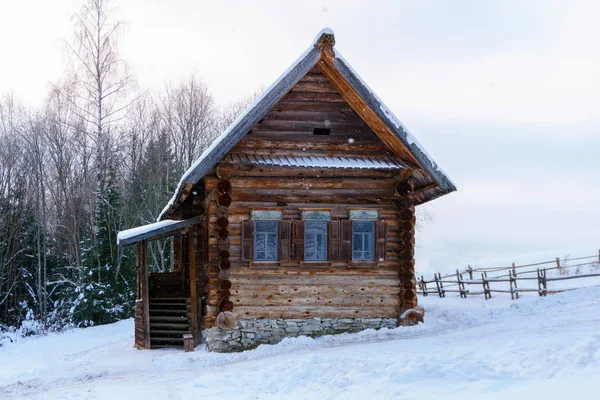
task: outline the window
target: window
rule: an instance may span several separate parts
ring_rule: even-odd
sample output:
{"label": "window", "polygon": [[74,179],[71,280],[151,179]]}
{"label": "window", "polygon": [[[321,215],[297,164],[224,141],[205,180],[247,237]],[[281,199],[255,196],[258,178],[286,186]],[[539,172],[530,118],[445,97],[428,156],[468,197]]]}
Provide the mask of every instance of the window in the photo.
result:
{"label": "window", "polygon": [[316,135],[330,135],[331,129],[329,128],[314,128],[313,130],[313,134]]}
{"label": "window", "polygon": [[352,260],[367,260],[371,261],[374,260],[374,251],[375,221],[353,221],[352,226]]}
{"label": "window", "polygon": [[304,259],[307,261],[327,261],[327,221],[305,221],[305,230],[304,239],[305,243],[304,254]]}
{"label": "window", "polygon": [[260,261],[274,261],[278,260],[278,221],[274,220],[263,221],[255,220],[254,245],[254,259]]}

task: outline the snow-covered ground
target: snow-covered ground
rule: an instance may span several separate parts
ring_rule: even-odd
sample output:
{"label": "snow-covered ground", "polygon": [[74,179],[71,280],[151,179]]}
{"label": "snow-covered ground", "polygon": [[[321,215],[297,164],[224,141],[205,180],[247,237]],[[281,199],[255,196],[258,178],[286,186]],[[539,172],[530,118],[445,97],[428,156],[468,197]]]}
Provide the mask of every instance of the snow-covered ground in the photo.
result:
{"label": "snow-covered ground", "polygon": [[481,297],[462,299],[453,296],[442,299],[433,296],[419,299],[426,310],[426,323],[415,327],[316,338],[287,339],[277,345],[261,346],[256,350],[233,354],[208,353],[201,346],[193,353],[169,350],[138,351],[132,347],[133,321],[129,320],[113,324],[24,339],[0,348],[0,398],[67,399],[180,399],[203,398],[234,399],[366,399],[381,398],[424,399],[438,398],[483,399],[561,399],[566,398],[597,399],[600,393],[600,287],[591,287],[541,298],[532,295],[513,302],[506,295],[485,302]]}

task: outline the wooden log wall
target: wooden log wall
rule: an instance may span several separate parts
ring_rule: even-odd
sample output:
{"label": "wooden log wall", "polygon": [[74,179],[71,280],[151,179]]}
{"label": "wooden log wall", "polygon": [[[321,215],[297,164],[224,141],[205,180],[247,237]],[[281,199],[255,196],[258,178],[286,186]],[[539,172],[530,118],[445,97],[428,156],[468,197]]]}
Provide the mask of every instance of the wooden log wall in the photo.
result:
{"label": "wooden log wall", "polygon": [[416,218],[414,206],[401,208],[398,214],[401,228],[399,231],[399,246],[400,250],[398,254],[399,260],[399,276],[401,285],[400,290],[400,311],[408,310],[417,306],[417,302],[415,268],[414,252],[415,242],[415,230]]}
{"label": "wooden log wall", "polygon": [[[404,170],[317,168],[243,164],[226,155],[204,179],[202,189],[206,199],[204,206],[208,220],[207,306],[203,326],[207,328],[214,326],[218,313],[231,310],[238,319],[260,318],[359,317],[380,317],[397,318],[403,310],[416,306],[414,271],[414,204],[424,200],[430,191],[432,182],[417,166]],[[393,155],[389,149],[343,98],[316,66],[231,150],[229,154],[255,154],[343,156],[370,156]],[[331,220],[348,220],[349,209],[368,209],[376,209],[387,230],[384,261],[366,262],[333,261],[321,262],[302,262],[286,257],[283,261],[256,263],[242,260],[242,221],[251,219],[252,209],[273,209],[283,211],[283,221],[301,220],[302,209],[321,209],[331,211]],[[407,195],[424,187],[414,197],[399,199],[398,184],[406,181],[411,176]]]}
{"label": "wooden log wall", "polygon": [[[209,241],[209,271],[212,271],[208,294],[208,314],[204,327],[211,327],[219,311],[223,311],[223,299],[227,297],[227,303],[238,319],[261,318],[302,318],[315,317],[350,318],[382,317],[395,318],[413,301],[407,297],[414,293],[414,264],[412,260],[414,239],[414,208],[408,220],[405,209],[401,209],[390,199],[377,199],[369,196],[370,186],[362,183],[363,190],[351,177],[343,177],[344,181],[355,187],[352,194],[335,195],[336,202],[323,203],[320,194],[313,194],[313,198],[302,197],[309,202],[299,202],[291,190],[286,194],[271,196],[260,191],[253,191],[254,180],[232,176],[231,204],[227,209],[227,254],[226,273],[222,272],[223,260],[223,240],[218,234],[219,225],[225,224],[223,210],[214,200],[209,207],[209,225],[212,230]],[[242,221],[251,219],[251,209],[266,208],[283,210],[283,220],[300,220],[302,208],[330,210],[333,221],[348,219],[349,208],[376,209],[379,213],[379,220],[385,222],[387,228],[386,255],[384,262],[355,262],[341,261],[311,262],[285,261],[270,263],[261,263],[242,261]],[[374,185],[394,187],[395,181],[391,178],[368,178]],[[282,187],[299,185],[298,178],[281,178]],[[220,180],[215,177],[207,177],[206,184],[208,190],[214,189]],[[245,193],[244,197],[237,197],[240,192]],[[400,268],[413,268],[405,272]],[[291,200],[283,205],[282,200]]]}

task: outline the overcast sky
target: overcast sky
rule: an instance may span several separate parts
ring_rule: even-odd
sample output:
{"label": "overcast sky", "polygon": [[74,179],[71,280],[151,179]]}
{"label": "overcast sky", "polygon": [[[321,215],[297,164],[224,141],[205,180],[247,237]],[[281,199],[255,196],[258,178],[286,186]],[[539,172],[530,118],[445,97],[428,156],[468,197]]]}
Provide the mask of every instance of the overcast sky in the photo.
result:
{"label": "overcast sky", "polygon": [[[271,1],[115,0],[119,16],[130,24],[121,42],[121,53],[129,63],[141,89],[159,89],[168,81],[177,82],[194,72],[208,84],[220,104],[232,101],[272,82],[301,54],[322,27],[331,27],[336,33],[336,47],[453,179],[460,190],[424,206],[435,220],[423,226],[417,237],[417,268],[434,270],[493,263],[593,254],[600,246],[600,26],[600,1],[581,1],[311,1],[293,2]],[[71,31],[70,15],[79,8],[79,0],[2,0],[0,7],[0,94],[11,91],[26,104],[42,105],[49,83],[62,77],[65,59],[60,38],[68,38]]]}

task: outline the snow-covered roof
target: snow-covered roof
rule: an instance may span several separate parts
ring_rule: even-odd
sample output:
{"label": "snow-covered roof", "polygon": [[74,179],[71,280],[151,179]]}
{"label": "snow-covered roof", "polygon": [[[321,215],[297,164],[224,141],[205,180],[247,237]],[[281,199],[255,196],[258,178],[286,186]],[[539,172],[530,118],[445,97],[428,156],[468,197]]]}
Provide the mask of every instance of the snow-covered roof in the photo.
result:
{"label": "snow-covered roof", "polygon": [[[174,194],[157,219],[161,221],[175,205],[186,185],[195,184],[240,141],[245,134],[264,117],[267,112],[315,65],[321,57],[321,51],[320,47],[326,44],[333,47],[335,43],[334,34],[331,29],[327,28],[321,31],[308,49],[231,124],[222,134],[218,136],[183,175]],[[333,49],[335,67],[352,88],[395,136],[408,150],[419,164],[421,168],[427,172],[445,194],[456,190],[455,185],[433,159],[349,65],[337,50]]]}
{"label": "snow-covered roof", "polygon": [[200,223],[203,220],[199,217],[195,217],[187,220],[171,220],[169,219],[133,228],[119,232],[117,236],[117,245],[130,245],[145,239],[149,239],[174,233],[189,226]]}
{"label": "snow-covered roof", "polygon": [[358,157],[336,156],[295,155],[287,155],[239,154],[228,154],[225,158],[226,161],[233,163],[286,166],[301,167],[328,168],[372,169],[403,169],[407,168],[406,164],[397,157],[387,156],[370,156]]}

